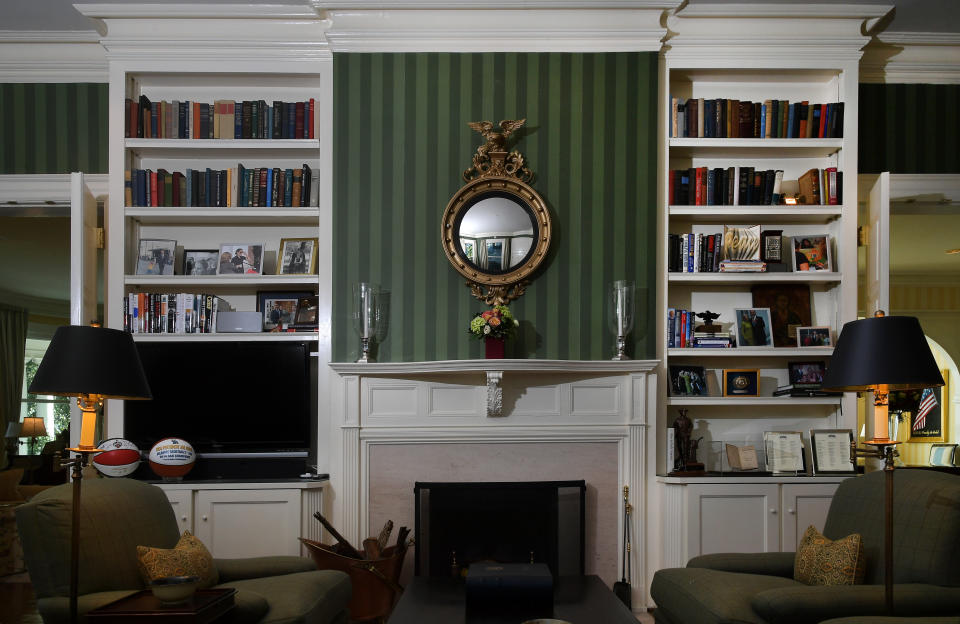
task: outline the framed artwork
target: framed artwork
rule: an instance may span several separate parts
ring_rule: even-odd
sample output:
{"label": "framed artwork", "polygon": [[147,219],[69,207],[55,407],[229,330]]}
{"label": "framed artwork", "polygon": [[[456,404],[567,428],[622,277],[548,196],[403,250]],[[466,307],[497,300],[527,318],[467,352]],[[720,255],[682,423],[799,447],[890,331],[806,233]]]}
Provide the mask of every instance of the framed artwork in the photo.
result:
{"label": "framed artwork", "polygon": [[318,326],[318,296],[313,295],[306,297],[301,297],[297,302],[296,314],[293,323],[293,327],[297,329],[316,329]]}
{"label": "framed artwork", "polygon": [[136,275],[174,275],[174,265],[176,246],[176,240],[160,239],[139,239]]}
{"label": "framed artwork", "polygon": [[257,311],[261,313],[263,331],[280,331],[294,324],[297,317],[298,305],[301,300],[313,296],[312,293],[303,291],[283,292],[262,291],[257,293]]}
{"label": "framed artwork", "polygon": [[725,226],[723,234],[723,244],[721,260],[756,261],[760,260],[761,225],[749,226]]}
{"label": "framed artwork", "polygon": [[216,275],[219,259],[219,253],[216,249],[210,250],[195,250],[189,249],[184,251],[184,262],[183,275]]}
{"label": "framed artwork", "polygon": [[723,369],[723,396],[758,396],[758,375],[759,371],[756,369]]}
{"label": "framed artwork", "polygon": [[797,327],[797,347],[828,347],[833,346],[831,328],[826,326],[811,326],[807,327]]}
{"label": "framed artwork", "polygon": [[771,313],[769,308],[744,308],[734,310],[734,324],[736,331],[738,347],[773,347]]}
{"label": "framed artwork", "polygon": [[301,274],[311,274],[316,273],[318,238],[281,238],[278,263],[279,267],[278,274],[296,275]]}
{"label": "framed artwork", "polygon": [[263,243],[225,243],[220,245],[219,258],[217,269],[217,275],[262,275]]}
{"label": "framed artwork", "polygon": [[814,235],[796,236],[792,238],[793,252],[791,256],[793,271],[832,271],[833,267],[829,235]]}
{"label": "framed artwork", "polygon": [[805,362],[789,362],[788,367],[789,381],[795,388],[802,389],[817,389],[821,388],[826,369],[824,361],[809,361]]}
{"label": "framed artwork", "polygon": [[949,370],[943,369],[941,373],[945,382],[945,386],[905,391],[890,391],[888,409],[892,412],[899,412],[910,417],[904,420],[909,423],[907,442],[920,443],[928,443],[932,442],[943,443],[948,441],[947,424],[949,420],[949,402],[943,399],[950,396]]}
{"label": "framed artwork", "polygon": [[670,381],[670,392],[671,396],[707,396],[708,394],[705,367],[698,366],[672,365],[669,367]]}
{"label": "framed artwork", "polygon": [[770,308],[770,313],[774,347],[791,347],[797,345],[797,327],[812,325],[810,288],[808,284],[758,284],[751,287],[752,299],[752,305],[757,308]]}
{"label": "framed artwork", "polygon": [[854,439],[852,429],[823,429],[821,430],[810,430],[811,452],[815,474],[847,474],[856,472],[856,467],[850,452],[851,445]]}
{"label": "framed artwork", "polygon": [[775,474],[807,473],[802,433],[797,431],[769,431],[764,433],[764,442],[766,457],[766,470]]}
{"label": "framed artwork", "polygon": [[951,467],[955,466],[956,450],[958,445],[954,443],[936,443],[931,445],[929,459],[929,466]]}

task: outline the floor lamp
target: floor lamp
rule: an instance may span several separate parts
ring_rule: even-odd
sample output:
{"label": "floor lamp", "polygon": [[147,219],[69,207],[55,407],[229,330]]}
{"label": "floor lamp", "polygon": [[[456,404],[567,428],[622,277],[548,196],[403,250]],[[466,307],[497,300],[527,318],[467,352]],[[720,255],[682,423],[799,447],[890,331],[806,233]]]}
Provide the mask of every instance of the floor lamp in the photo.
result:
{"label": "floor lamp", "polygon": [[823,390],[840,391],[872,392],[874,397],[874,437],[864,442],[872,448],[858,448],[855,442],[851,443],[851,456],[883,458],[885,475],[885,542],[884,555],[885,577],[885,602],[887,613],[893,615],[893,475],[897,441],[889,438],[888,392],[943,386],[944,381],[928,345],[918,320],[914,317],[885,316],[879,311],[877,316],[846,323],[842,329],[822,383]]}
{"label": "floor lamp", "polygon": [[78,622],[79,552],[79,530],[82,470],[91,455],[98,452],[94,439],[98,409],[106,398],[127,399],[150,399],[151,395],[136,348],[130,334],[117,330],[93,326],[62,326],[57,329],[28,390],[31,394],[40,394],[76,397],[78,407],[82,413],[80,440],[77,447],[65,449],[77,454],[72,459],[59,463],[60,467],[72,467],[73,490],[72,501],[70,592],[71,622]]}

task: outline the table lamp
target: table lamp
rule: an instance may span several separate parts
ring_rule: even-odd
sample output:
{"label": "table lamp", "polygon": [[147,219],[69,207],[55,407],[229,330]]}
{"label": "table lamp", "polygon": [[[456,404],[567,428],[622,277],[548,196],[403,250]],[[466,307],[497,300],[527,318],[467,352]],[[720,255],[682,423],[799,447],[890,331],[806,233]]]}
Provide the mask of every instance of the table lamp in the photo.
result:
{"label": "table lamp", "polygon": [[7,446],[6,450],[8,458],[18,455],[20,440],[19,442],[20,430],[20,421],[9,422],[5,433],[5,437],[7,441]]}
{"label": "table lamp", "polygon": [[903,316],[886,316],[880,311],[876,316],[846,323],[843,327],[822,382],[822,389],[830,391],[874,392],[874,437],[864,443],[876,448],[870,449],[857,448],[855,441],[851,446],[852,459],[857,456],[882,458],[884,462],[885,480],[885,600],[888,613],[893,613],[893,472],[896,440],[889,438],[888,403],[888,392],[943,386],[944,381],[931,352],[919,322],[916,318]]}
{"label": "table lamp", "polygon": [[129,399],[150,399],[151,395],[136,348],[130,334],[118,330],[92,326],[62,326],[57,329],[28,390],[31,394],[39,394],[76,397],[78,406],[82,413],[80,441],[77,447],[65,449],[78,454],[72,459],[58,464],[62,467],[72,466],[73,489],[72,502],[72,525],[70,587],[70,609],[72,622],[78,622],[77,601],[78,591],[80,492],[83,467],[88,463],[90,455],[99,452],[94,443],[97,410],[106,398]]}
{"label": "table lamp", "polygon": [[37,437],[46,437],[48,436],[43,418],[39,417],[28,417],[24,417],[20,430],[19,437],[30,437],[29,455],[34,453],[34,451]]}

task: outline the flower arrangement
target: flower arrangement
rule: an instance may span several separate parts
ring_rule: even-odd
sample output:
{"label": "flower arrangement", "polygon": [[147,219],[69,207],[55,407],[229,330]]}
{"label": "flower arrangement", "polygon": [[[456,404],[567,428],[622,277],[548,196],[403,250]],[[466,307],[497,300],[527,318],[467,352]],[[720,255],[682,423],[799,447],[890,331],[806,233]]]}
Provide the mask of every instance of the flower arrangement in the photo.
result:
{"label": "flower arrangement", "polygon": [[505,339],[512,336],[519,324],[506,305],[495,305],[490,309],[478,314],[470,321],[469,332],[480,340],[488,337]]}

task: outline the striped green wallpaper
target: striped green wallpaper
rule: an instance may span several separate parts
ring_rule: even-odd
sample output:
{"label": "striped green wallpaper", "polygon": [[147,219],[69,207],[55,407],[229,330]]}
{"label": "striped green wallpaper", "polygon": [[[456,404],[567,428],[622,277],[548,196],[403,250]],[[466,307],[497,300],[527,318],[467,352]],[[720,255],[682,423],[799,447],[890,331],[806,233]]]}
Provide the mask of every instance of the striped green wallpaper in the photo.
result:
{"label": "striped green wallpaper", "polygon": [[87,173],[106,173],[108,169],[107,83],[0,83],[0,174],[56,174],[80,171]]}
{"label": "striped green wallpaper", "polygon": [[859,170],[863,173],[877,173],[885,171],[903,174],[911,173],[922,174],[960,173],[960,122],[957,115],[960,110],[960,85],[908,84],[859,84]]}
{"label": "striped green wallpaper", "polygon": [[378,355],[379,362],[483,358],[482,344],[467,335],[468,318],[483,309],[442,254],[439,235],[442,210],[462,183],[460,176],[482,138],[467,127],[467,121],[527,118],[515,144],[536,176],[533,185],[549,206],[554,220],[554,247],[545,268],[511,309],[522,324],[520,337],[508,346],[508,358],[602,359],[612,357],[614,340],[606,323],[606,290],[614,279],[634,279],[638,287],[638,323],[629,345],[636,359],[654,356],[657,54],[650,53],[609,53],[357,54],[334,55],[334,257],[333,360],[356,360],[360,342],[350,323],[350,292],[355,281],[373,281],[390,291],[389,329]]}

